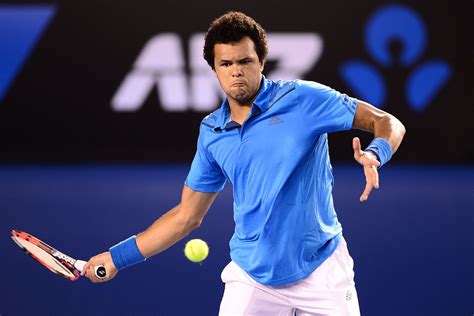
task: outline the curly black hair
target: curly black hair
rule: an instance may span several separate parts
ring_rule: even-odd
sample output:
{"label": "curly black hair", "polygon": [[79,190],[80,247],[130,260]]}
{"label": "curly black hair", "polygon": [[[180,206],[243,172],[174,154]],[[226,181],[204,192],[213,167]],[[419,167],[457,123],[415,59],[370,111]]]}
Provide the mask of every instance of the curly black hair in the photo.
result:
{"label": "curly black hair", "polygon": [[214,47],[216,43],[223,44],[238,42],[247,36],[254,42],[256,52],[261,63],[265,62],[268,52],[268,45],[265,30],[255,20],[241,12],[230,11],[216,19],[212,22],[205,36],[205,41],[203,53],[204,58],[212,69],[214,70]]}

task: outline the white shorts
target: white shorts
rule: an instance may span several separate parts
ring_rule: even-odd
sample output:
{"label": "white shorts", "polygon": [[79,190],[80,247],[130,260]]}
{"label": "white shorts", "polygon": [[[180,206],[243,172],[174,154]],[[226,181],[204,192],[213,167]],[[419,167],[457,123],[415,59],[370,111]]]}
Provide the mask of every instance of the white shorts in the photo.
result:
{"label": "white shorts", "polygon": [[221,278],[225,285],[225,289],[220,308],[219,315],[224,316],[233,315],[257,315],[262,316],[269,315],[273,316],[300,315],[360,315],[358,299],[354,281],[353,260],[349,254],[345,240],[341,238],[339,245],[333,254],[311,274],[304,279],[288,285],[275,287],[264,285],[255,281],[232,260],[222,271]]}

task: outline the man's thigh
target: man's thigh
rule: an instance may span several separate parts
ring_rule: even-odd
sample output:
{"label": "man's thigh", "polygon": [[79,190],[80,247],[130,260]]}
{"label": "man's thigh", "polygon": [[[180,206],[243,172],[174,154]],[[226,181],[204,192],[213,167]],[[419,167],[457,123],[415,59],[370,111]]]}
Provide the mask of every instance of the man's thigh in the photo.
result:
{"label": "man's thigh", "polygon": [[357,293],[354,281],[353,261],[348,252],[346,241],[342,238],[338,247],[330,257],[308,277],[298,282],[291,286],[282,289],[281,293],[290,299],[293,305],[296,309],[296,315],[301,316],[345,315],[350,316],[359,316],[360,314]]}
{"label": "man's thigh", "polygon": [[226,266],[221,275],[222,280],[225,284],[224,294],[221,302],[219,316],[255,315],[259,315],[263,316],[267,315],[286,316],[294,315],[294,310],[290,305],[288,299],[269,288],[257,283],[253,280],[232,261]]}

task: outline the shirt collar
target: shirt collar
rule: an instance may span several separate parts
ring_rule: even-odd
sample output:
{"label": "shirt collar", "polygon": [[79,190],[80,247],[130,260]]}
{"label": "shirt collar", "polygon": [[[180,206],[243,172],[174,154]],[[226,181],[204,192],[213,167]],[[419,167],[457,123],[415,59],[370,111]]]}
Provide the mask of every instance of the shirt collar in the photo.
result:
{"label": "shirt collar", "polygon": [[[253,103],[251,111],[254,112],[254,106],[258,108],[257,111],[261,113],[266,111],[271,100],[271,95],[273,83],[271,80],[267,79],[262,74],[262,79],[258,94],[256,98]],[[227,98],[225,98],[218,112],[218,119],[214,128],[214,130],[221,130],[225,129],[229,121],[230,117],[230,107]]]}
{"label": "shirt collar", "polygon": [[253,104],[259,108],[261,112],[265,112],[267,110],[271,100],[272,90],[273,92],[273,82],[262,75],[262,80],[259,92]]}

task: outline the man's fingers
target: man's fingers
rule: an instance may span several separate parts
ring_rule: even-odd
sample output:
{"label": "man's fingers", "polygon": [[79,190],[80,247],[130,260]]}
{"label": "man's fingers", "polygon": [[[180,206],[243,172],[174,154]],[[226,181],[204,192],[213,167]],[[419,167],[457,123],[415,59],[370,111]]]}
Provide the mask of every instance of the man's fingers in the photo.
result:
{"label": "man's fingers", "polygon": [[354,137],[356,138],[353,138],[352,144],[354,152],[354,157],[358,162],[360,157],[363,153],[361,149],[361,146],[360,141],[358,137]]}
{"label": "man's fingers", "polygon": [[375,166],[371,165],[364,167],[364,172],[366,177],[366,181],[371,183],[374,188],[376,189],[380,188],[379,187],[378,181],[379,182],[377,169]]}
{"label": "man's fingers", "polygon": [[379,189],[379,177],[377,169],[373,164],[371,167],[371,172],[373,176],[373,185],[375,189]]}
{"label": "man's fingers", "polygon": [[360,201],[363,202],[367,200],[370,193],[373,187],[371,183],[372,182],[366,182],[366,185],[363,193],[360,198]]}
{"label": "man's fingers", "polygon": [[364,155],[364,165],[369,165],[377,168],[380,167],[380,162],[376,159],[378,158],[374,158],[367,156],[369,155]]}
{"label": "man's fingers", "polygon": [[353,140],[352,144],[354,152],[354,157],[356,161],[362,164],[361,160],[364,156],[364,152],[361,149],[361,144],[359,138],[355,137]]}
{"label": "man's fingers", "polygon": [[91,258],[86,264],[84,267],[83,272],[82,270],[81,275],[85,276],[91,280],[93,282],[98,282],[94,279],[96,279],[94,266],[97,264],[94,259],[95,258]]}
{"label": "man's fingers", "polygon": [[378,189],[379,187],[379,180],[378,173],[376,167],[372,165],[373,166],[365,166],[364,168],[364,172],[366,179],[366,185],[363,193],[360,198],[361,203],[362,202],[367,200],[369,195],[373,188]]}
{"label": "man's fingers", "polygon": [[380,162],[379,162],[374,154],[370,151],[365,151],[367,152],[362,151],[362,155],[363,154],[360,158],[359,163],[363,165],[364,166],[374,166],[378,168],[380,166]]}
{"label": "man's fingers", "polygon": [[95,263],[94,263],[95,261],[95,257],[93,257],[88,260],[88,261],[85,265],[83,269],[82,275],[86,275],[86,272],[92,268],[94,267]]}
{"label": "man's fingers", "polygon": [[82,271],[81,272],[81,276],[84,276],[90,265],[88,261],[84,266]]}
{"label": "man's fingers", "polygon": [[377,168],[379,168],[381,164],[378,160],[375,160],[373,165]]}
{"label": "man's fingers", "polygon": [[360,151],[361,149],[360,139],[358,137],[354,137],[353,140],[352,145],[353,143],[353,150],[356,151]]}
{"label": "man's fingers", "polygon": [[[82,274],[87,277],[90,281],[95,283],[104,282],[111,280],[118,272],[112,260],[111,256],[109,252],[105,252],[91,258],[86,264]],[[97,278],[95,269],[99,266],[104,266],[107,272],[107,276],[104,278]]]}

